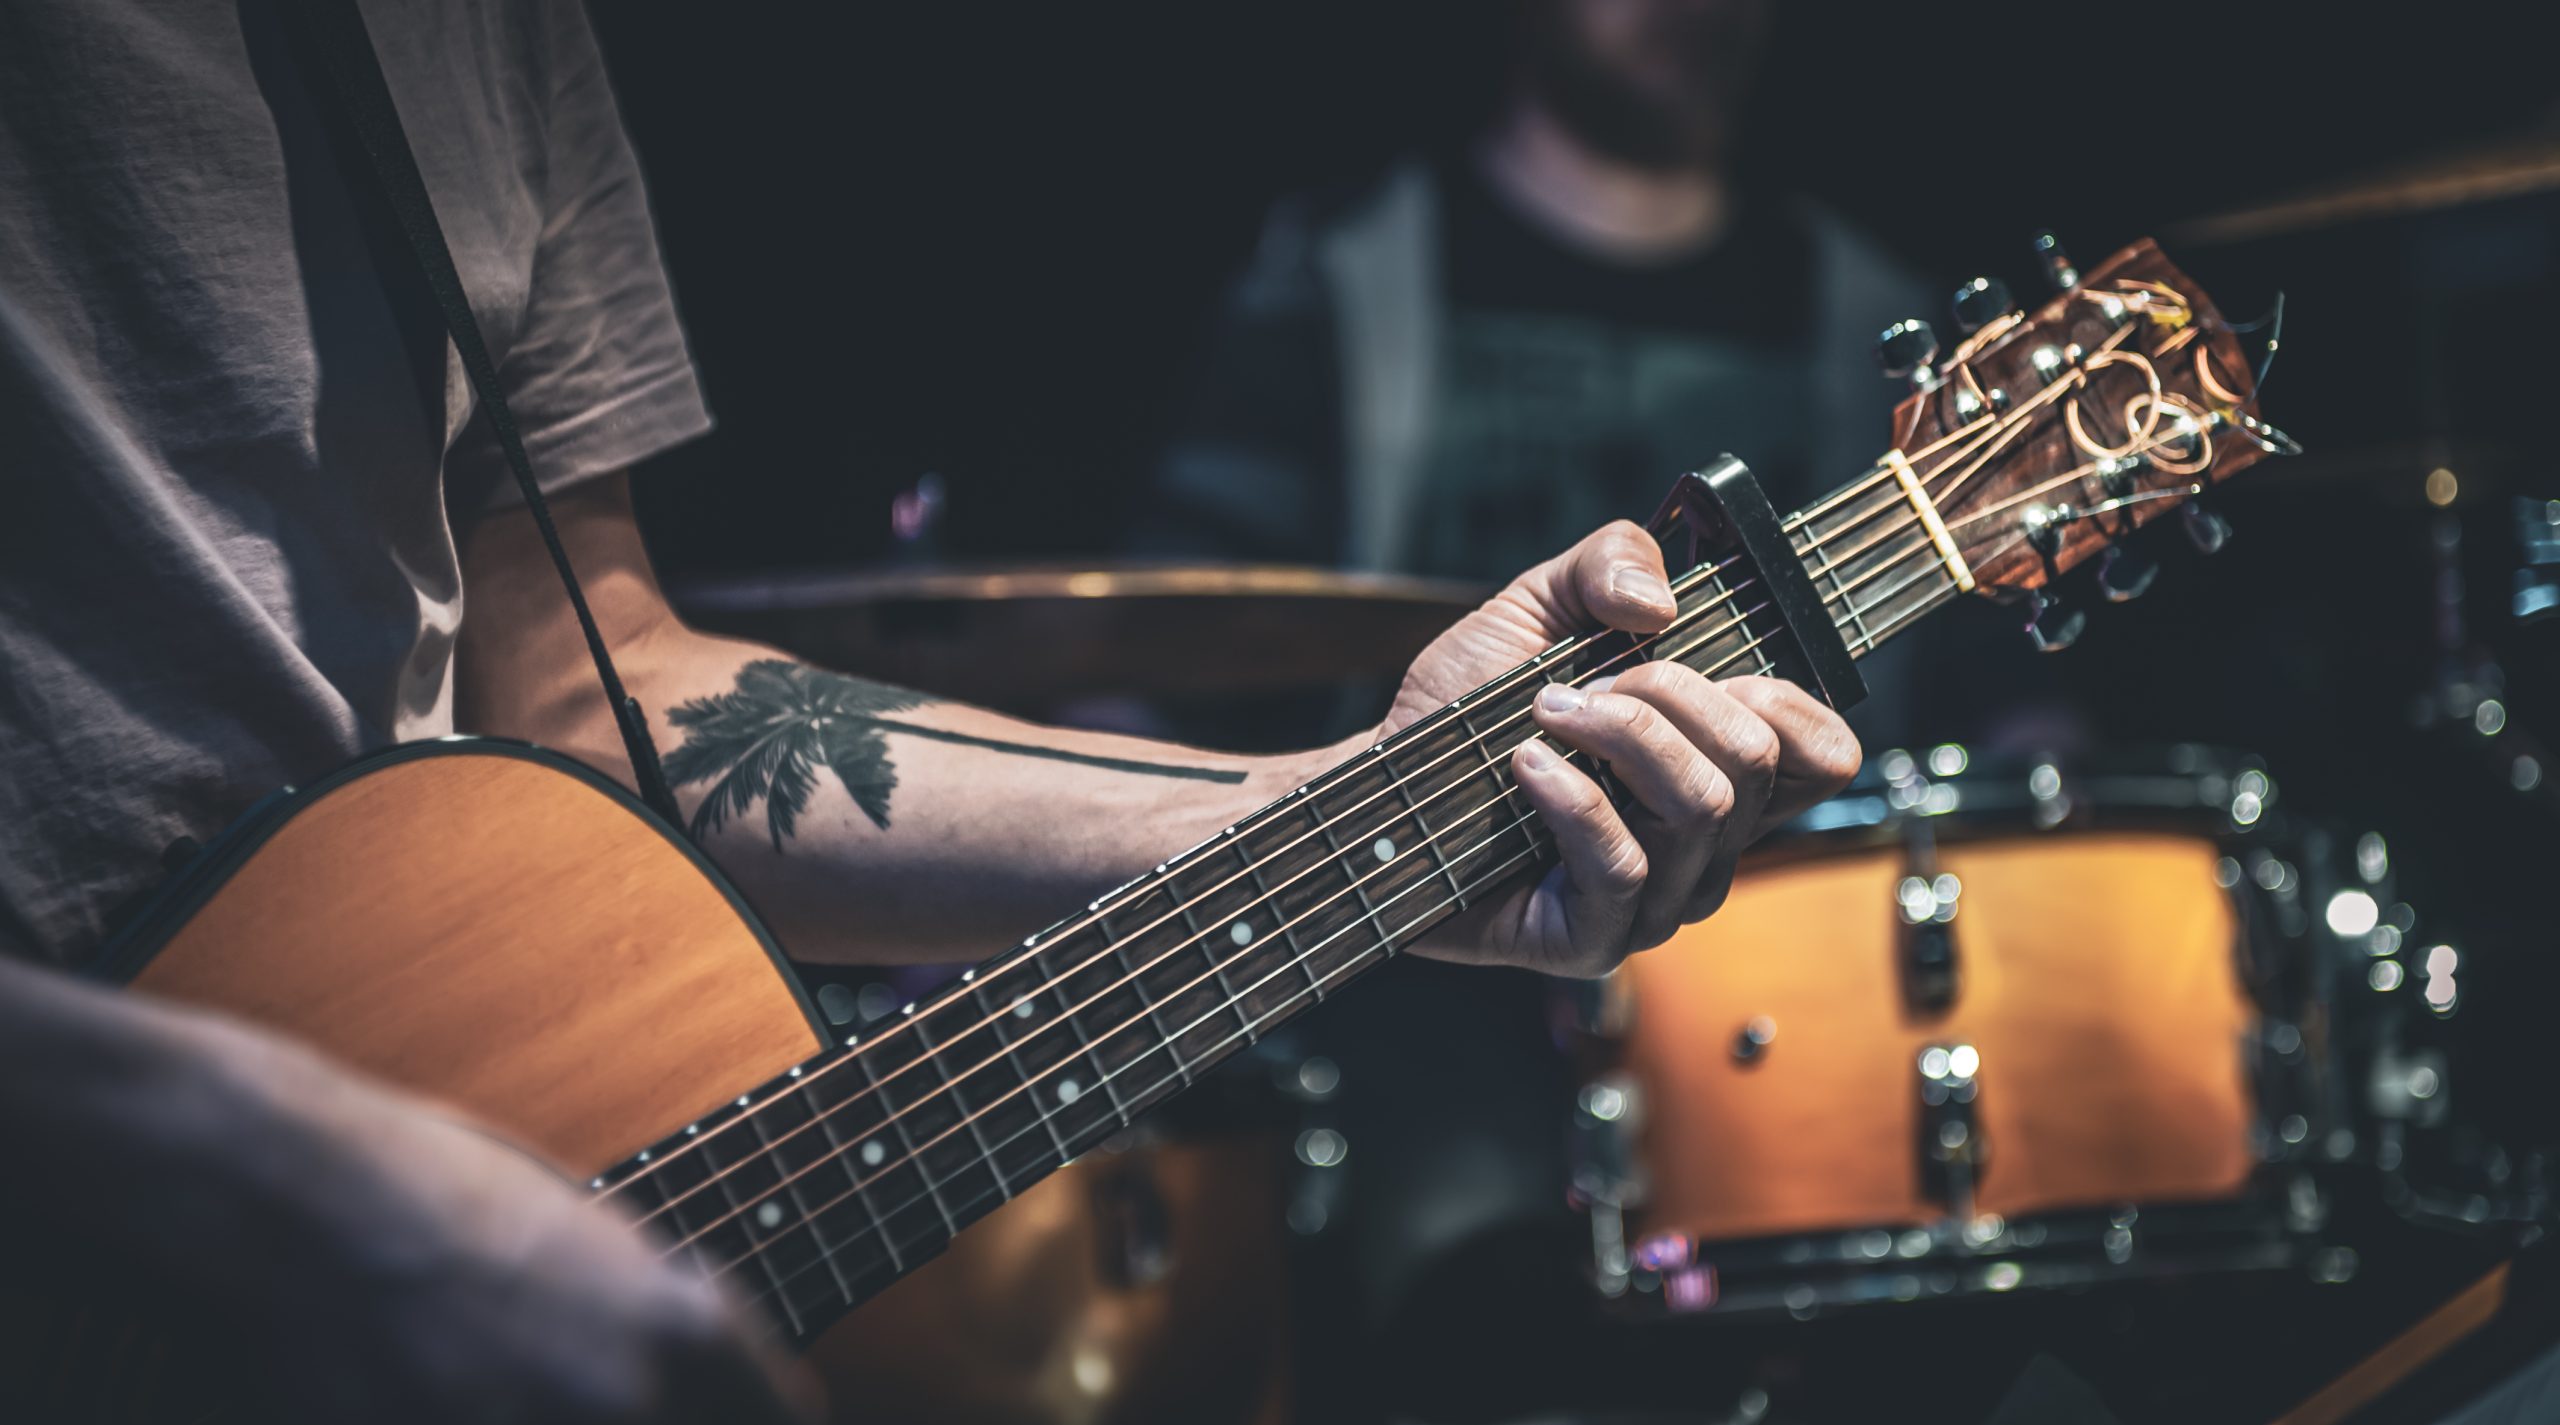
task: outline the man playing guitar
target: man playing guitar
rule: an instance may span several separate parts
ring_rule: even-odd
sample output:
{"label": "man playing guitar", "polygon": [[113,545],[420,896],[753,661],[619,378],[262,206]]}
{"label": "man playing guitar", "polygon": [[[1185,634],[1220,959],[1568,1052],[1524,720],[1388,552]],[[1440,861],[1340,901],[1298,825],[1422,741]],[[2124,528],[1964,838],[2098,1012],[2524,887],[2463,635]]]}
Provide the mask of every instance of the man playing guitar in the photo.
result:
{"label": "man playing guitar", "polygon": [[[182,1280],[219,1303],[296,1419],[738,1421],[788,1415],[797,1381],[770,1366],[723,1297],[523,1155],[428,1105],[233,1022],[91,987],[60,971],[90,957],[174,850],[207,840],[262,795],[385,744],[461,731],[530,739],[627,778],[630,769],[540,541],[502,496],[499,454],[437,328],[393,275],[275,14],[263,6],[36,0],[0,14],[0,433],[11,512],[0,524],[0,951],[0,1124],[15,1152],[0,1197],[22,1219]],[[1424,652],[1378,730],[1304,755],[1247,758],[1030,724],[825,672],[682,626],[654,584],[622,470],[709,424],[666,289],[638,177],[582,13],[571,3],[367,7],[384,67],[567,546],[702,844],[797,956],[832,960],[970,958],[1311,779],[1317,772],[1574,632],[1661,629],[1675,613],[1659,550],[1635,525],[1612,525],[1522,576]],[[1555,839],[1562,865],[1446,924],[1428,954],[1591,976],[1714,911],[1751,839],[1844,783],[1859,755],[1840,718],[1791,684],[1647,662],[1596,691],[1550,687],[1509,769]],[[755,736],[840,707],[895,712],[904,729],[773,750]],[[1555,747],[1590,753],[1632,794],[1623,812]]]}

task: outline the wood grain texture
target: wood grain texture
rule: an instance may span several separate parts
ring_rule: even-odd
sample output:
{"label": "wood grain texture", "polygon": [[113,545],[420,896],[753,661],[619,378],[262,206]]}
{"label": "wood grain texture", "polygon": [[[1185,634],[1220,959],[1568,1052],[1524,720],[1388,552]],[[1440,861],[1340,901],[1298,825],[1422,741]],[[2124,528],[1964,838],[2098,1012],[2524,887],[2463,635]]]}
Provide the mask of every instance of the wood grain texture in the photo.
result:
{"label": "wood grain texture", "polygon": [[730,900],[681,849],[597,787],[544,762],[496,752],[457,752],[386,763],[321,795],[273,833],[135,978],[135,989],[234,1014],[316,1047],[356,1068],[463,1109],[583,1178],[817,1051],[819,1043],[792,990]]}
{"label": "wood grain texture", "polygon": [[[1919,1191],[1917,1055],[1930,1043],[1972,1043],[1981,1055],[1978,1121],[1989,1154],[1978,1207],[2012,1217],[2071,1207],[2225,1197],[2241,1188],[2253,1165],[2240,1037],[2256,1019],[2234,965],[2238,925],[2212,874],[2217,851],[2206,839],[2146,833],[2082,833],[1943,846],[1941,865],[1964,885],[1955,927],[1964,981],[1945,1014],[1915,1014],[1904,1003],[1895,952],[1901,852],[1885,848],[1748,872],[1716,919],[1629,963],[1635,1011],[1626,1054],[1644,1103],[1643,1154],[1652,1185],[1642,1225],[1712,1239],[1934,1220],[1946,1211]],[[1774,1019],[1777,1035],[1757,1063],[1738,1063],[1729,1051],[1739,1027],[1756,1014]]]}

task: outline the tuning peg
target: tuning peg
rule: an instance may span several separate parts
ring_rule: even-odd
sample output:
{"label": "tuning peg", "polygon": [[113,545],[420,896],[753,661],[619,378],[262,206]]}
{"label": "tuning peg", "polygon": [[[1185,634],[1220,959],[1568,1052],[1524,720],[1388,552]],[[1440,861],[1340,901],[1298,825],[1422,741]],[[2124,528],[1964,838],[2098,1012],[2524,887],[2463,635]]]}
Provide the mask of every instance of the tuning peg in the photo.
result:
{"label": "tuning peg", "polygon": [[2209,555],[2219,552],[2226,544],[2232,532],[2230,524],[2222,517],[2201,505],[2191,501],[2183,506],[2181,513],[2183,527],[2189,540],[2199,552]]}
{"label": "tuning peg", "polygon": [[2147,593],[2160,569],[2155,560],[2120,546],[2113,546],[2105,552],[2096,576],[2098,586],[2104,598],[2111,603],[2129,602]]}
{"label": "tuning peg", "polygon": [[1879,363],[1887,377],[1910,376],[1925,386],[1931,378],[1930,366],[1939,352],[1938,340],[1931,324],[1923,319],[1913,318],[1898,322],[1885,329],[1879,339],[1876,352]]}
{"label": "tuning peg", "polygon": [[1953,315],[1960,330],[1970,334],[2014,309],[2010,291],[2003,282],[1993,278],[1977,277],[1959,287],[1952,297]]}
{"label": "tuning peg", "polygon": [[2072,608],[2058,597],[2038,591],[2030,594],[2030,616],[2025,626],[2030,642],[2039,652],[2054,653],[2070,647],[2082,633],[2086,622],[2086,613]]}
{"label": "tuning peg", "polygon": [[2057,291],[2066,291],[2077,286],[2080,280],[2079,272],[2059,243],[2057,236],[2051,230],[2040,230],[2033,235],[2031,244],[2046,276]]}

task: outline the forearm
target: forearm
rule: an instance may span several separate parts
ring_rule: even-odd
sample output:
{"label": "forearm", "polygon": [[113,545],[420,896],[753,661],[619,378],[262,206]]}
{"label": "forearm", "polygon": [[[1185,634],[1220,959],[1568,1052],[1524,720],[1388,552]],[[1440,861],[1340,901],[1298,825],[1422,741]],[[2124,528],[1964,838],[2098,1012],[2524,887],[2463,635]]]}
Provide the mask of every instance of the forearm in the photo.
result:
{"label": "forearm", "polygon": [[[1239,757],[1107,734],[1060,730],[808,667],[760,645],[698,634],[675,621],[655,588],[619,491],[582,488],[558,503],[559,520],[626,684],[645,709],[691,830],[795,956],[885,963],[980,958],[1305,782],[1330,759],[1323,753],[1274,758]],[[459,669],[460,723],[468,730],[534,740],[628,778],[627,762],[572,620],[538,615],[563,603],[529,530],[509,515],[474,532],[467,577],[474,611],[496,605],[514,612],[508,623],[466,623]]]}
{"label": "forearm", "polygon": [[981,957],[1208,836],[1307,779],[1310,759],[1238,757],[1125,737],[1045,727],[800,665],[752,645],[699,637],[659,640],[626,676],[650,715],[690,829],[796,954],[809,958],[901,962]]}

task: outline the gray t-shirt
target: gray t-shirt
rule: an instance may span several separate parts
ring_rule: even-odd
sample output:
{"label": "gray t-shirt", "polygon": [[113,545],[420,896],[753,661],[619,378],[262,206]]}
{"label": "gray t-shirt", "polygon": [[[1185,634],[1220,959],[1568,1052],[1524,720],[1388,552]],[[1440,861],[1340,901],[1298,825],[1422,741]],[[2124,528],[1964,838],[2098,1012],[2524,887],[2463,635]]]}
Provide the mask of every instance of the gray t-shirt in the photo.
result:
{"label": "gray t-shirt", "polygon": [[[397,248],[377,250],[308,83],[261,0],[15,0],[0,9],[0,947],[71,960],[94,950],[179,838],[207,839],[264,794],[385,744],[451,732],[453,638],[465,608],[449,511],[503,505],[504,466],[431,309],[409,298]],[[638,175],[585,16],[575,3],[368,0],[363,9],[456,261],[547,489],[613,470],[702,432],[709,422],[670,301]]]}

